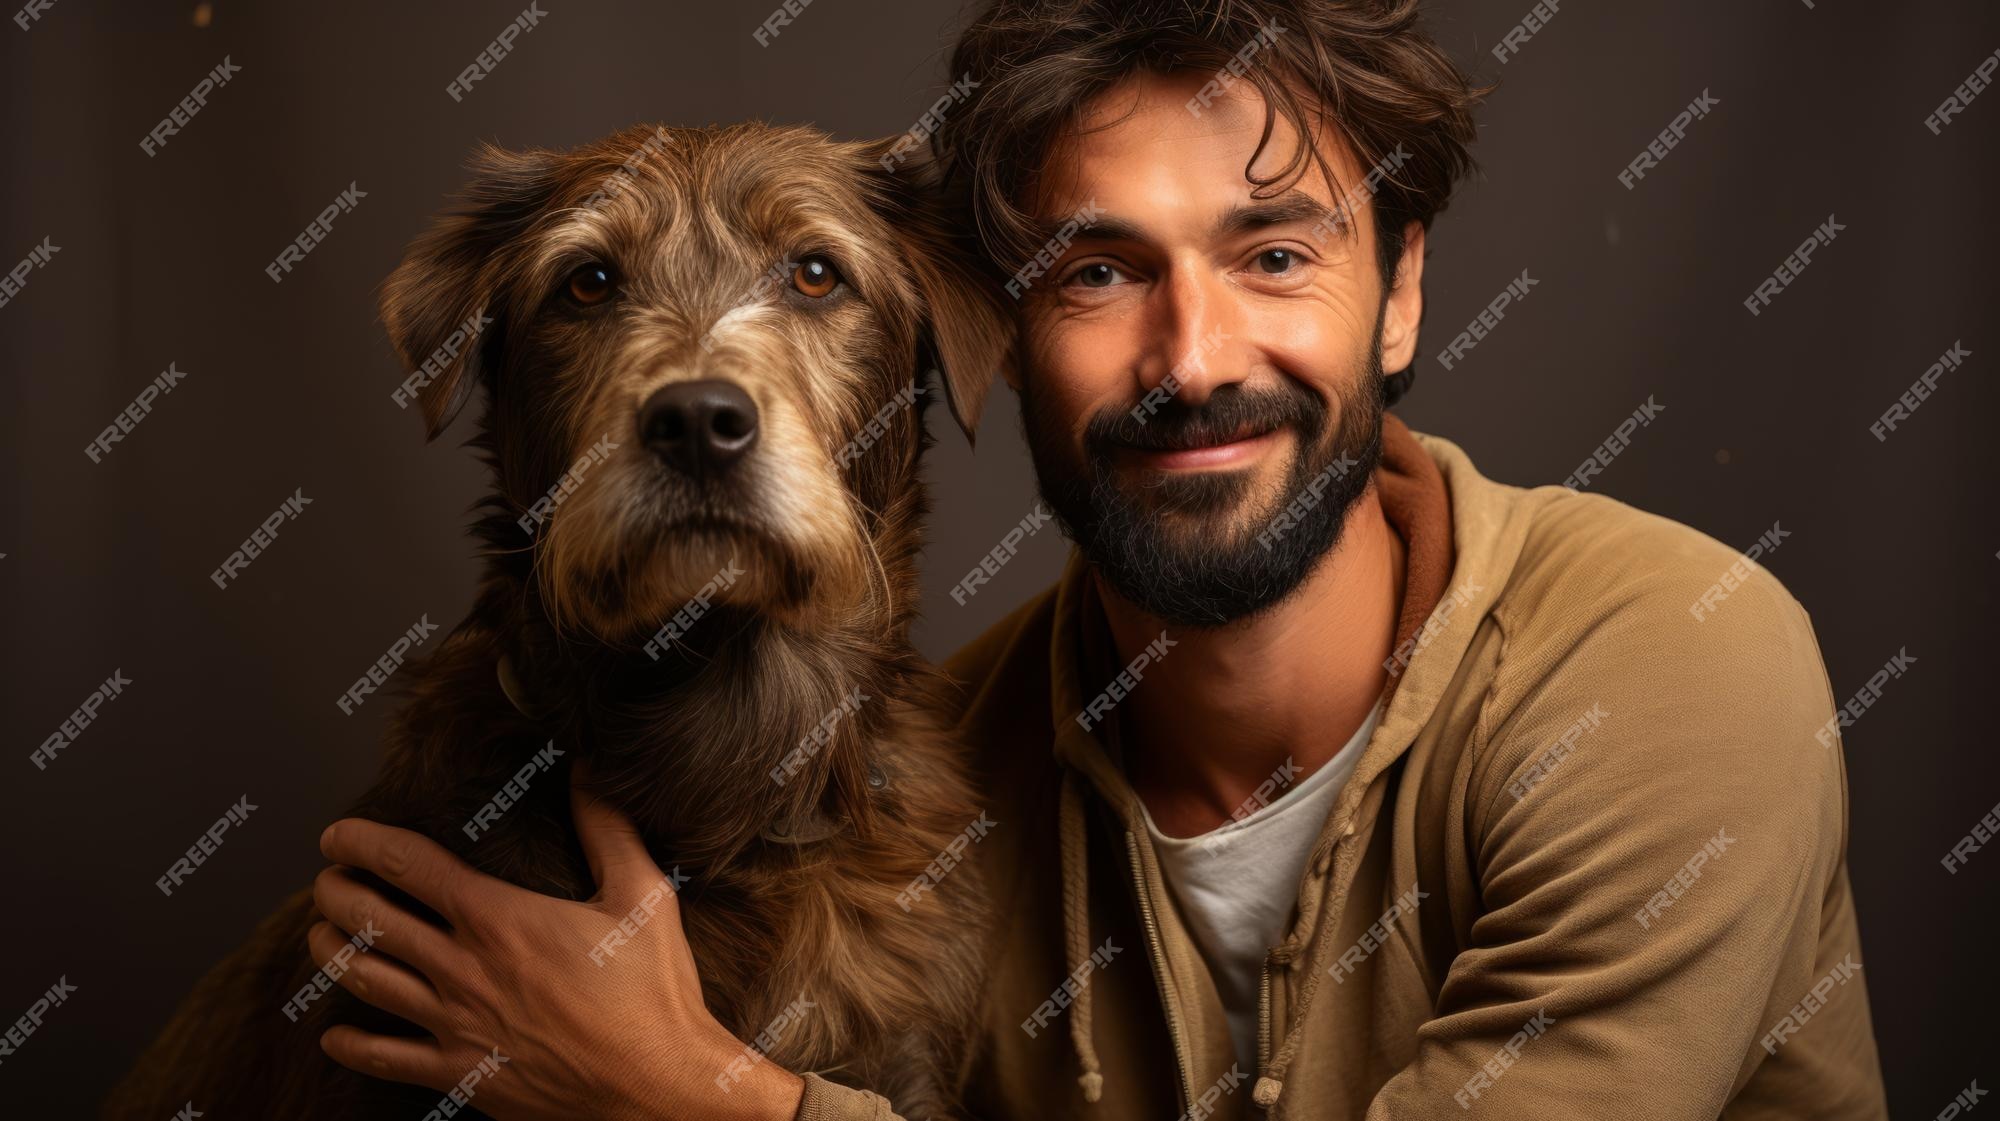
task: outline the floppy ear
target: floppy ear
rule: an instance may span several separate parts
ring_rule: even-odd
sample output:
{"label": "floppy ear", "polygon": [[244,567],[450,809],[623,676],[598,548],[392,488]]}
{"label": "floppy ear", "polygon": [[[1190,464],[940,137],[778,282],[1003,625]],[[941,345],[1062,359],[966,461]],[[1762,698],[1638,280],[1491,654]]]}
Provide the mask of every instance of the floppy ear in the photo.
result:
{"label": "floppy ear", "polygon": [[556,157],[548,152],[512,152],[483,144],[468,162],[473,178],[459,198],[409,248],[404,259],[384,284],[379,309],[392,343],[411,373],[393,396],[400,406],[416,400],[422,409],[427,440],[435,439],[461,411],[484,374],[481,357],[488,345],[487,328],[500,319],[508,263],[503,252],[533,221],[554,194]]}
{"label": "floppy ear", "polygon": [[907,268],[922,301],[924,347],[939,369],[952,413],[971,444],[992,380],[1014,360],[1014,325],[1002,302],[1000,285],[988,275],[982,251],[967,222],[953,220],[927,147],[906,135],[862,145],[869,173],[879,186],[879,208],[903,240]]}

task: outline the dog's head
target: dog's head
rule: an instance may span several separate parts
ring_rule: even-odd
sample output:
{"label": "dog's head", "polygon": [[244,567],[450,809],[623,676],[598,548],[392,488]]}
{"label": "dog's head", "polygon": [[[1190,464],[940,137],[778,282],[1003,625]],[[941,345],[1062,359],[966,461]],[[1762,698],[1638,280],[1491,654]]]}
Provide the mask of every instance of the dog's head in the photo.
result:
{"label": "dog's head", "polygon": [[558,629],[623,645],[721,602],[797,624],[869,602],[886,581],[879,539],[887,515],[916,501],[923,396],[944,389],[954,416],[971,436],[990,380],[1008,358],[1011,336],[990,284],[979,281],[967,248],[936,214],[925,167],[890,157],[886,143],[836,142],[809,128],[746,125],[702,130],[638,127],[570,152],[480,150],[464,198],[414,244],[383,290],[382,317],[412,375],[398,395],[418,405],[433,439],[483,386],[488,402],[481,439],[495,470],[500,499],[520,531],[512,546],[532,550],[534,587]]}

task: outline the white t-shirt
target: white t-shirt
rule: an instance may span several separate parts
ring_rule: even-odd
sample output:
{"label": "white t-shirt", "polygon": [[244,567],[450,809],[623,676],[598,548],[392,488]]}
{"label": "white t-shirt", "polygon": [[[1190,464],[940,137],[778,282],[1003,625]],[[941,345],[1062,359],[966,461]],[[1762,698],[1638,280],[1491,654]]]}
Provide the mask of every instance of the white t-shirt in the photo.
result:
{"label": "white t-shirt", "polygon": [[1380,718],[1382,706],[1379,701],[1353,736],[1326,764],[1253,811],[1195,838],[1170,838],[1161,833],[1147,812],[1146,824],[1179,913],[1207,963],[1219,991],[1239,1060],[1255,1076],[1261,973],[1269,949],[1283,940],[1297,902],[1297,889],[1311,849]]}

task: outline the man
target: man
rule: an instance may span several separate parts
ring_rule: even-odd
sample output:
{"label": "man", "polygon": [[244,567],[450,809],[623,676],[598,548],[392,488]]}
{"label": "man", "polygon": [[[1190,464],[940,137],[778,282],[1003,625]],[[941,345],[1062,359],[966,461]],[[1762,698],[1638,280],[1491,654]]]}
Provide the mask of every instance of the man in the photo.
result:
{"label": "man", "polygon": [[[983,1045],[971,1059],[966,1104],[977,1117],[1362,1117],[1883,1118],[1885,1111],[1846,873],[1843,757],[1815,737],[1834,708],[1807,616],[1772,577],[1754,567],[1707,613],[1690,609],[1739,558],[1703,535],[1597,496],[1488,482],[1452,443],[1416,435],[1387,414],[1416,358],[1427,228],[1464,166],[1476,90],[1415,26],[1413,3],[1252,0],[997,0],[964,35],[952,69],[981,79],[937,141],[1003,284],[1020,298],[1017,388],[1042,490],[1078,547],[1064,578],[953,659],[997,829],[979,845],[999,906]],[[873,1094],[768,1069],[724,1099],[704,1077],[729,1051],[688,995],[694,969],[672,923],[652,923],[660,992],[618,995],[543,1044],[508,1033],[523,1008],[485,1009],[471,1033],[516,1041],[510,1072],[536,1088],[513,1099],[500,1077],[479,1104],[501,1117],[562,1115],[560,1102],[599,1102],[599,1115],[883,1118]],[[596,866],[650,865],[630,837],[592,811],[578,815]],[[329,832],[329,856],[372,866],[392,831],[345,822]],[[351,1064],[394,1073],[392,1045],[347,1029],[328,1048]],[[524,928],[559,914],[518,892]],[[488,972],[542,965],[484,949]],[[577,969],[578,1007],[600,999]]]}

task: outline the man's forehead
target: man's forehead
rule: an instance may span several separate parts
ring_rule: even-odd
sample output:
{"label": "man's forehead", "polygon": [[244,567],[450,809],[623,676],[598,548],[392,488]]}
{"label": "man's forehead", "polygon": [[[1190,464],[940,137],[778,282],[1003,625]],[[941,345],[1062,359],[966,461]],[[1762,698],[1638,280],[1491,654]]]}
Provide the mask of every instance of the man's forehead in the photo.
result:
{"label": "man's forehead", "polygon": [[[1266,99],[1252,82],[1238,80],[1196,112],[1189,98],[1212,77],[1196,70],[1137,74],[1100,93],[1079,110],[1076,128],[1052,144],[1029,205],[1041,225],[1057,228],[1088,202],[1112,210],[1112,219],[1131,220],[1111,198],[1128,198],[1157,211],[1160,205],[1199,205],[1208,220],[1220,223],[1237,211],[1239,226],[1293,218],[1317,219],[1338,208],[1342,192],[1327,180],[1312,152],[1305,153],[1304,165],[1281,179],[1276,199],[1271,185],[1251,181],[1277,179],[1300,154],[1301,134],[1282,113],[1272,115],[1270,138],[1264,139]],[[1342,185],[1358,180],[1357,162],[1337,130],[1322,122],[1311,139]],[[1201,186],[1198,198],[1187,190],[1196,181]],[[1359,199],[1347,198],[1347,206],[1358,209]]]}

